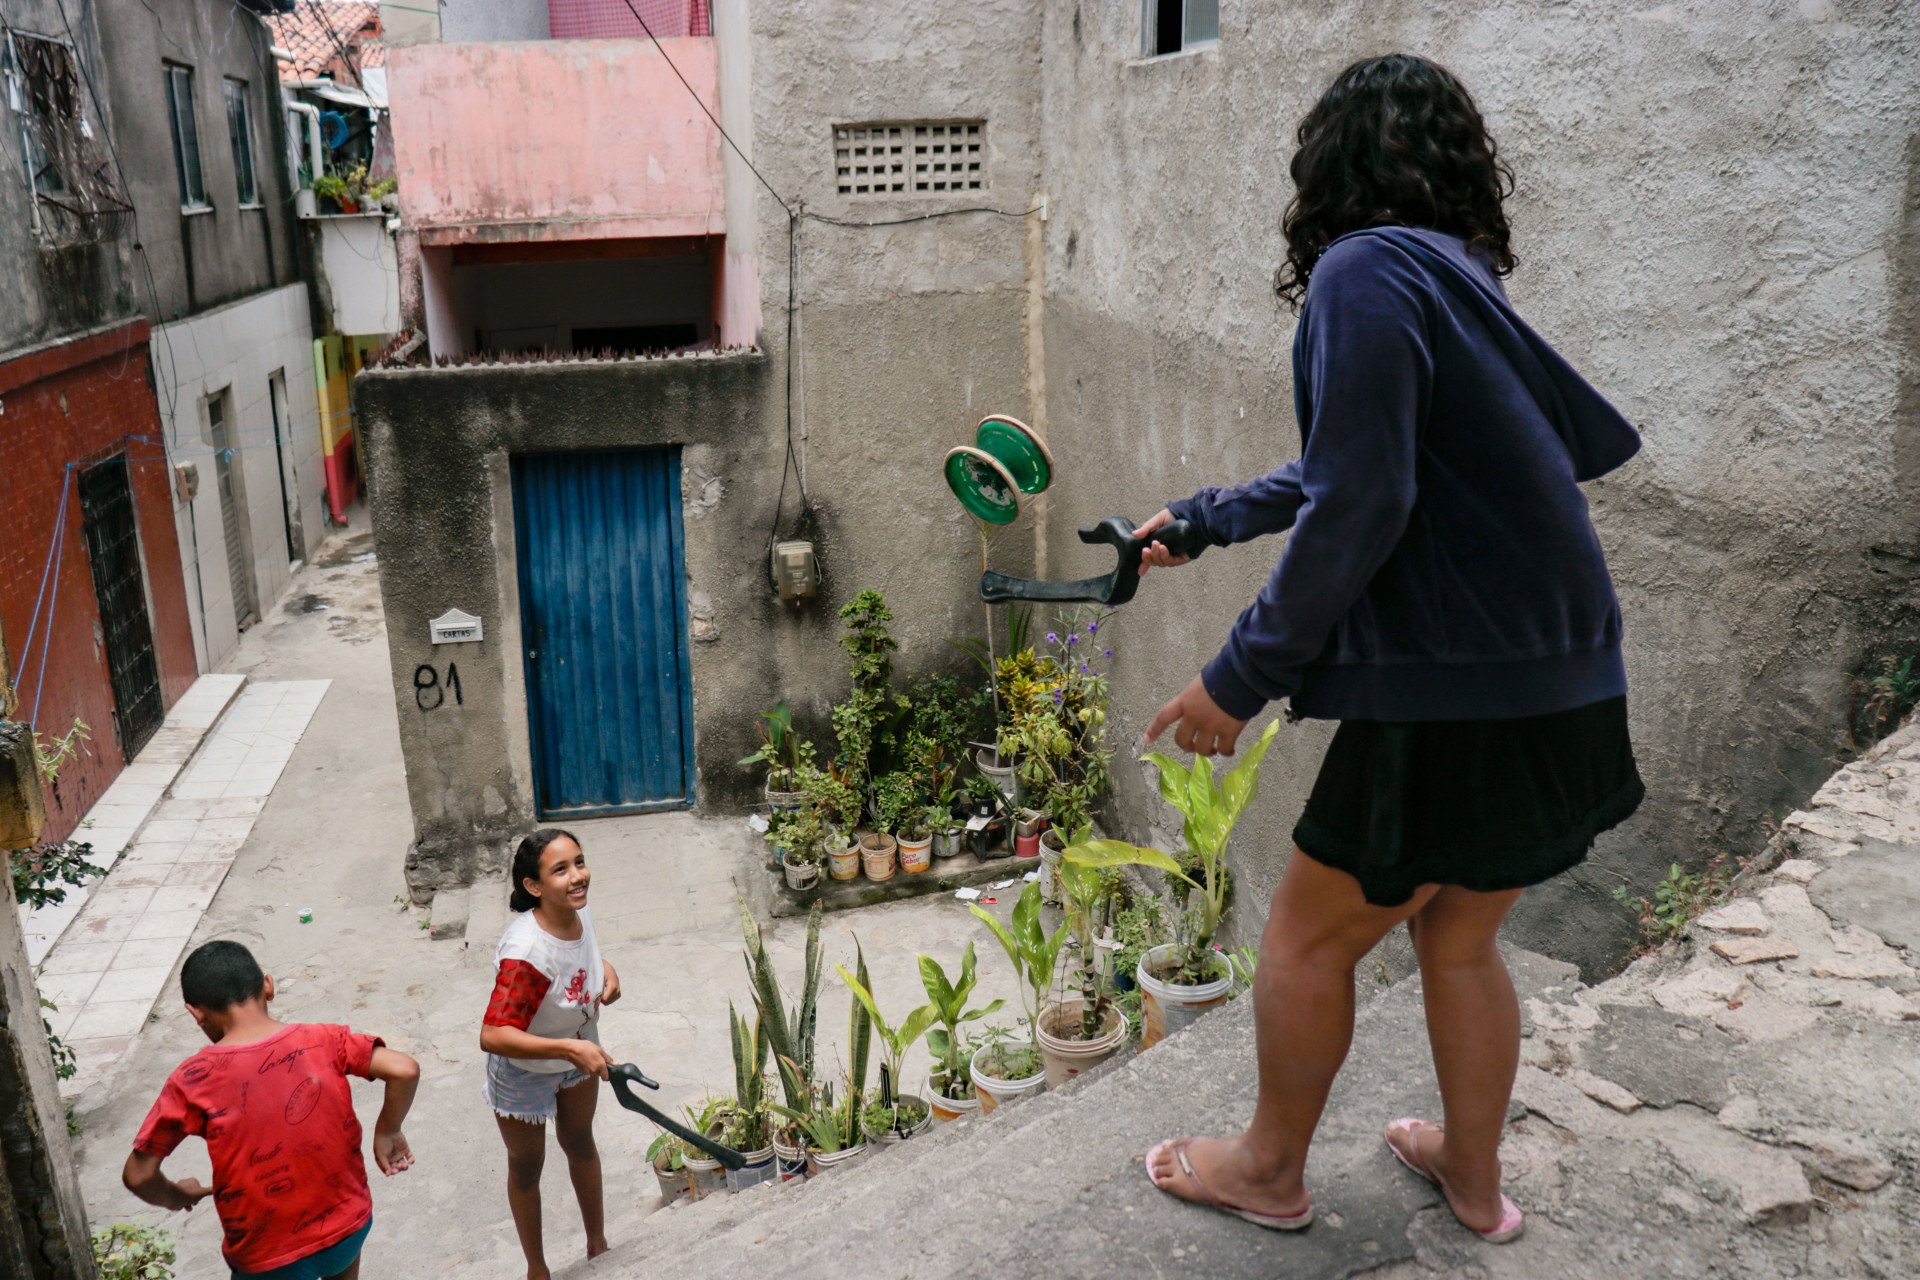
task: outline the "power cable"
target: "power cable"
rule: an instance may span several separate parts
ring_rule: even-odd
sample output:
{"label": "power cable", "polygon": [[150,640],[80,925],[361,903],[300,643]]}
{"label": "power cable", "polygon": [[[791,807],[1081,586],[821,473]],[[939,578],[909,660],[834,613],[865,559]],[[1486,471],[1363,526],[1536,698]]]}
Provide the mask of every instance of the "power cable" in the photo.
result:
{"label": "power cable", "polygon": [[67,465],[67,480],[63,481],[61,510],[57,521],[54,545],[55,552],[52,571],[52,587],[48,602],[46,631],[42,639],[42,653],[37,673],[34,706],[28,722],[30,727],[37,729],[39,712],[45,688],[45,669],[50,652],[60,583],[59,577],[64,558],[64,547],[69,505],[66,496],[72,473],[72,463]]}
{"label": "power cable", "polygon": [[11,688],[17,691],[24,674],[24,665],[30,654],[39,625],[41,610],[46,594],[56,548],[62,538],[73,471],[70,463],[65,466],[60,497],[47,554],[43,566],[43,573],[30,618],[30,627],[21,654],[22,669],[15,672]]}

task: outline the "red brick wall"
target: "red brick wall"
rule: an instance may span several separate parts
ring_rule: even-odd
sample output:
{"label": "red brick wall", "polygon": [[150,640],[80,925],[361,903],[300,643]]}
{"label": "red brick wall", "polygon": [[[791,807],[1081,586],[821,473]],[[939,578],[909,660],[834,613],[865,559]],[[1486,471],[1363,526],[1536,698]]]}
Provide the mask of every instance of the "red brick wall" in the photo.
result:
{"label": "red brick wall", "polygon": [[125,451],[136,505],[163,700],[170,708],[197,677],[188,610],[188,598],[173,512],[170,471],[161,449],[162,431],[149,378],[148,325],[139,321],[91,337],[72,340],[0,363],[0,628],[18,685],[16,719],[27,719],[39,694],[38,731],[57,736],[77,717],[92,728],[85,756],[64,766],[48,798],[49,839],[64,838],[126,764],[114,730],[112,694],[77,492],[77,476],[66,487],[67,519],[57,580],[47,583],[54,600],[50,648],[45,649],[44,694],[39,677],[47,631],[45,605],[31,651],[26,648],[69,462],[83,464]]}

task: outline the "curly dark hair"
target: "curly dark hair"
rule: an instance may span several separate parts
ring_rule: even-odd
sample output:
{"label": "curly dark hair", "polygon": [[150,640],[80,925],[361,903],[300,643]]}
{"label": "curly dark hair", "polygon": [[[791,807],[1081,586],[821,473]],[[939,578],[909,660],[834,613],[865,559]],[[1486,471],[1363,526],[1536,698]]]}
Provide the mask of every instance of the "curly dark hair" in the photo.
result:
{"label": "curly dark hair", "polygon": [[1447,69],[1419,56],[1397,54],[1360,60],[1343,70],[1298,126],[1290,171],[1296,191],[1282,218],[1288,258],[1276,274],[1275,291],[1297,309],[1303,300],[1314,264],[1331,241],[1353,230],[1380,225],[1419,225],[1457,235],[1486,255],[1498,275],[1510,274],[1517,262],[1502,204],[1515,182],[1468,91]]}

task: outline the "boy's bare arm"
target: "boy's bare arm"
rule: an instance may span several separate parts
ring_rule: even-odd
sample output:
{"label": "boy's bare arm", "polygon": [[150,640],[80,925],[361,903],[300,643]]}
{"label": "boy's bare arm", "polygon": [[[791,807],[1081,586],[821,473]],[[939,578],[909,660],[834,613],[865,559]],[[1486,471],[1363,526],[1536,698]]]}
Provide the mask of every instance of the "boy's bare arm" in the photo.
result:
{"label": "boy's bare arm", "polygon": [[384,1174],[391,1176],[412,1167],[413,1157],[401,1126],[410,1109],[417,1087],[419,1072],[417,1061],[408,1055],[379,1046],[373,1052],[369,1069],[372,1076],[385,1084],[384,1102],[375,1126],[374,1155],[376,1164]]}
{"label": "boy's bare arm", "polygon": [[214,1194],[214,1190],[191,1178],[176,1181],[168,1179],[161,1171],[162,1157],[137,1150],[131,1153],[123,1170],[123,1185],[137,1197],[149,1204],[171,1211],[191,1211],[200,1200]]}

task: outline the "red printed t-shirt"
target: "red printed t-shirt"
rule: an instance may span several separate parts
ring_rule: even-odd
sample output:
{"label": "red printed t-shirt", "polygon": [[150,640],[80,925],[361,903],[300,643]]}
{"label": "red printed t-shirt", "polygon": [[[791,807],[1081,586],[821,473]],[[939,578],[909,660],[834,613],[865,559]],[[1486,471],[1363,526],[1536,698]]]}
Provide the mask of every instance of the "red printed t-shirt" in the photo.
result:
{"label": "red printed t-shirt", "polygon": [[[590,914],[584,907],[578,913],[582,936],[570,941],[557,938],[542,929],[532,909],[518,914],[509,923],[496,949],[496,983],[482,1024],[513,1027],[547,1039],[580,1039],[599,1044],[598,1022],[605,972]],[[565,1059],[513,1059],[508,1060],[523,1070],[536,1073],[561,1073],[573,1065]]]}
{"label": "red printed t-shirt", "polygon": [[334,1025],[295,1024],[261,1041],[236,1046],[210,1045],[183,1062],[168,1079],[133,1144],[135,1150],[165,1158],[188,1136],[202,1136],[212,1158],[216,1206],[224,1231],[223,1254],[231,1268],[248,1273],[271,1270],[328,1247],[366,1223],[372,1208],[361,1144],[362,1130],[353,1110],[348,1074],[371,1079],[371,1057],[383,1041]]}

